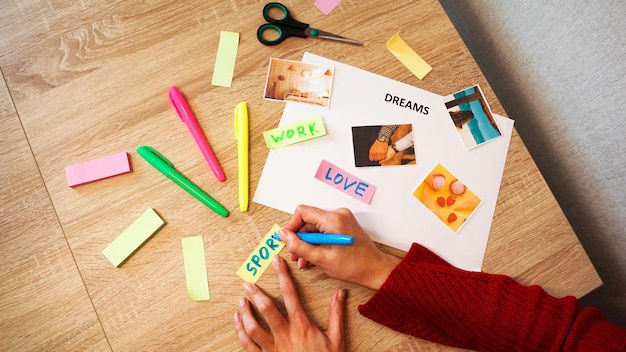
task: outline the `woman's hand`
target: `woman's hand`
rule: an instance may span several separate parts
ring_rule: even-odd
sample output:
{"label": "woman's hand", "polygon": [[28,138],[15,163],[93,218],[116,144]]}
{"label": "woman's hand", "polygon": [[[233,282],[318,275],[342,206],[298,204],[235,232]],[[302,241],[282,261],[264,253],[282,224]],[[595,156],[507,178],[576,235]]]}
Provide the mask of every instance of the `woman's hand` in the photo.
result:
{"label": "woman's hand", "polygon": [[267,323],[270,330],[266,330],[258,323],[253,314],[249,299],[241,298],[239,310],[234,316],[234,322],[238,337],[245,351],[344,351],[344,328],[345,290],[337,290],[331,298],[328,328],[326,332],[321,331],[310,320],[305,312],[287,268],[286,264],[280,256],[275,256],[273,263],[287,310],[287,317],[283,316],[271,299],[260,290],[256,285],[244,283],[244,290],[247,296],[255,305]]}
{"label": "woman's hand", "polygon": [[[291,254],[293,260],[298,260],[298,267],[303,268],[312,263],[334,278],[354,283],[376,290],[383,284],[391,272],[400,261],[400,258],[381,252],[375,245],[359,224],[353,214],[347,209],[343,208],[332,211],[326,211],[310,206],[300,205],[296,209],[292,218],[278,234]],[[311,245],[300,240],[294,232],[315,232],[345,234],[354,236],[354,243],[348,246],[330,245]]]}

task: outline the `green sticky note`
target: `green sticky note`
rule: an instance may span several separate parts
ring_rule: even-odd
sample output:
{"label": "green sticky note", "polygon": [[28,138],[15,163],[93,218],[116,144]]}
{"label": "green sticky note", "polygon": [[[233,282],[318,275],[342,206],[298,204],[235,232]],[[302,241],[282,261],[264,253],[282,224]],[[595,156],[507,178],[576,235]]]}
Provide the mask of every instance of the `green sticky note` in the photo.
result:
{"label": "green sticky note", "polygon": [[267,147],[271,149],[277,148],[315,138],[326,135],[326,131],[322,117],[318,116],[305,120],[300,121],[292,124],[263,132],[264,137]]}
{"label": "green sticky note", "polygon": [[212,85],[227,87],[231,87],[239,41],[239,33],[235,32],[221,31],[212,80]]}
{"label": "green sticky note", "polygon": [[182,238],[182,242],[187,291],[190,298],[195,301],[210,300],[210,296],[208,282],[206,266],[204,249],[202,236],[190,237]]}
{"label": "green sticky note", "polygon": [[411,71],[415,75],[420,79],[423,79],[433,68],[415,52],[399,35],[398,32],[387,41],[386,45],[389,51]]}
{"label": "green sticky note", "polygon": [[157,231],[162,227],[165,223],[152,208],[148,208],[144,213],[103,250],[105,257],[116,267],[118,267],[125,261],[144,243]]}

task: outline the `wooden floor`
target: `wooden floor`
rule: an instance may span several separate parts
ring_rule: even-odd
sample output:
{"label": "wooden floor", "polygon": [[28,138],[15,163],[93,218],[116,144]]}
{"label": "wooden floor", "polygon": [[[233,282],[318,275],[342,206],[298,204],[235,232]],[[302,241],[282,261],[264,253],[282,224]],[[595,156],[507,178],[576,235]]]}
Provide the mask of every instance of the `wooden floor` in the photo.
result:
{"label": "wooden floor", "polygon": [[[254,243],[275,223],[284,224],[290,215],[252,203],[248,214],[235,211],[226,219],[219,218],[141,161],[134,151],[139,145],[152,145],[168,156],[181,171],[230,209],[237,209],[236,146],[232,137],[232,110],[237,102],[247,100],[251,115],[251,194],[256,187],[267,153],[261,133],[279,121],[283,105],[262,100],[262,88],[270,56],[298,60],[306,50],[443,95],[479,83],[496,114],[506,114],[441,8],[436,1],[399,1],[381,14],[378,1],[345,1],[328,16],[302,1],[285,1],[297,17],[321,28],[366,41],[364,48],[320,41],[292,39],[276,47],[262,47],[253,36],[261,19],[262,1],[109,1],[15,0],[0,4],[0,69],[3,77],[0,87],[0,350],[13,351],[199,350],[228,351],[240,349],[231,321],[243,289],[234,273],[251,249],[241,243]],[[584,295],[602,283],[518,135],[513,135],[483,270],[511,275],[524,284],[539,283],[554,295]],[[373,292],[333,280],[314,270],[294,273],[302,297],[314,320],[324,327],[330,295],[338,286],[348,288],[347,337],[349,350],[434,351],[450,349],[396,333],[361,317],[356,310]],[[149,207],[155,208],[168,224],[121,268],[114,268],[102,254],[102,249]],[[173,83],[183,90],[225,169],[227,181],[221,185],[212,177],[188,133],[171,108],[166,92]],[[64,166],[125,150],[131,154],[133,173],[73,189],[66,186]],[[212,301],[192,302],[186,295],[180,238],[203,234]],[[232,88],[210,85],[220,29],[242,34]],[[419,52],[434,69],[422,82],[389,55],[383,43],[399,30],[407,43],[420,44]],[[272,295],[279,296],[271,268],[258,283]]]}
{"label": "wooden floor", "polygon": [[2,84],[0,88],[0,162],[1,167],[0,250],[0,315],[0,350],[52,350],[65,349],[103,350],[111,349],[80,274],[75,260],[48,193],[6,86]]}

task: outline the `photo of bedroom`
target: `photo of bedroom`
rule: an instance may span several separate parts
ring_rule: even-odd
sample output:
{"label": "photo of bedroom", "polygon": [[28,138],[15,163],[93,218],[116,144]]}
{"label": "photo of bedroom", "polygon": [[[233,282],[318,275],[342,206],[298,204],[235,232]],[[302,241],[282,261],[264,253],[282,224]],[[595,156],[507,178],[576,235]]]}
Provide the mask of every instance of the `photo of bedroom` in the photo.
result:
{"label": "photo of bedroom", "polygon": [[334,68],[330,67],[308,64],[296,61],[271,58],[270,60],[265,88],[264,98],[277,101],[292,101],[328,107],[330,102],[333,76],[334,76]]}

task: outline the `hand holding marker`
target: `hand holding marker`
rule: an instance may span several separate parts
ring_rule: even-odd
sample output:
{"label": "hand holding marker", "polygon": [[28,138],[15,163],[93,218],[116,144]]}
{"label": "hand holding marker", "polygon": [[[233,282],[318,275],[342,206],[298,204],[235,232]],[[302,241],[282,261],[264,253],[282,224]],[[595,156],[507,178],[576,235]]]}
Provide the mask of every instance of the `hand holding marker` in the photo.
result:
{"label": "hand holding marker", "polygon": [[[323,244],[330,245],[352,245],[355,239],[351,236],[343,234],[310,233],[297,232],[298,237],[303,241],[310,244],[315,244],[319,245]],[[277,240],[281,240],[278,234],[274,233],[272,237]]]}

